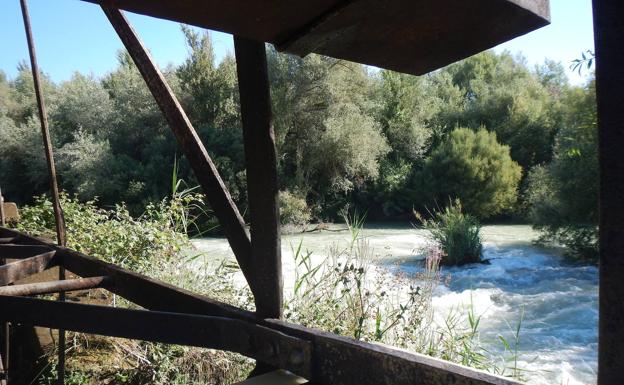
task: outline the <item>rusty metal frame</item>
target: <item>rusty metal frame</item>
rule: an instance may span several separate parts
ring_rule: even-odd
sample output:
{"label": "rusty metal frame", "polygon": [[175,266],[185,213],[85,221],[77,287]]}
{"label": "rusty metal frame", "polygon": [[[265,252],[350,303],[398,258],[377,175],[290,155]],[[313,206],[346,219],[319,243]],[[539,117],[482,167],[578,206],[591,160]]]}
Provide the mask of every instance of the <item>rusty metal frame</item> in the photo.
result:
{"label": "rusty metal frame", "polygon": [[[66,229],[63,211],[61,205],[52,144],[48,124],[47,113],[40,78],[40,73],[37,60],[35,46],[31,26],[27,0],[20,0],[21,7],[30,60],[34,88],[37,104],[49,179],[55,222],[57,243],[60,245],[66,245]],[[63,385],[65,382],[65,356],[66,344],[65,331],[61,328],[58,332],[58,363],[57,367],[58,375],[58,385]],[[65,272],[64,267],[60,266],[58,272],[58,276],[59,280],[65,280]],[[61,291],[58,294],[58,301],[65,301],[65,293]]]}
{"label": "rusty metal frame", "polygon": [[[277,332],[294,339],[295,346],[311,346],[310,354],[282,356],[278,367],[287,368],[302,362],[297,372],[315,384],[328,385],[350,385],[358,383],[373,383],[383,385],[411,385],[415,383],[426,385],[450,383],[458,385],[519,385],[515,381],[427,356],[389,347],[360,341],[270,318],[258,318],[256,314],[167,284],[54,244],[8,229],[0,228],[0,237],[13,238],[23,245],[45,245],[55,251],[54,261],[73,273],[83,277],[108,276],[114,284],[106,289],[150,311],[169,314],[176,313],[180,316],[179,320],[198,320],[192,316],[205,316],[244,322]],[[119,313],[113,308],[100,307],[94,310],[73,303],[18,301],[13,297],[0,296],[0,308],[15,309],[21,305],[25,311],[33,313],[21,316],[4,312],[0,313],[0,321],[8,319],[18,322],[33,323],[51,327],[65,325],[72,329],[130,338],[141,338],[158,341],[165,338],[173,338],[180,343],[187,343],[184,333],[165,336],[132,334],[127,325],[105,326],[112,329],[88,329],[100,327],[88,321],[79,321],[83,314],[99,314],[106,318]],[[53,320],[52,316],[35,316],[42,309],[48,314],[68,313],[60,320]],[[128,314],[140,314],[142,320],[159,319],[160,315],[151,316],[144,313],[123,313]],[[198,331],[201,325],[189,323],[186,328],[191,331]],[[270,365],[276,363],[267,359],[262,360]],[[243,351],[248,356],[259,353]],[[74,321],[66,320],[72,313]],[[230,334],[229,338],[235,338],[235,334]],[[282,360],[293,360],[286,363]]]}
{"label": "rusty metal frame", "polygon": [[[2,322],[0,325],[0,385],[7,385],[7,381],[9,373],[9,364],[10,342],[9,336],[10,330],[8,322]],[[4,198],[0,187],[0,226],[4,227],[6,225],[5,221],[4,202]],[[0,238],[0,246],[4,243],[8,243],[13,241],[13,238]],[[0,267],[4,265],[6,259],[0,249]]]}
{"label": "rusty metal frame", "polygon": [[[285,338],[309,349],[310,354],[295,357],[294,362],[302,361],[299,373],[318,384],[347,384],[364,383],[387,384],[441,384],[516,384],[510,380],[428,357],[354,340],[280,321],[281,309],[281,280],[277,210],[277,178],[275,170],[275,146],[271,124],[271,113],[263,43],[235,37],[235,42],[247,167],[251,222],[251,240],[245,228],[245,224],[201,141],[164,78],[122,13],[109,5],[102,5],[103,9],[142,74],[208,197],[255,297],[258,313],[253,313],[189,292],[81,254],[4,228],[0,228],[0,257],[20,260],[1,267],[2,285],[57,264],[83,277],[107,276],[115,284],[105,288],[149,310],[129,310],[45,301],[26,298],[0,296],[0,307],[17,310],[8,316],[6,311],[0,312],[0,321],[29,322],[54,327],[72,326],[75,330],[165,342],[192,343],[183,332],[168,337],[162,329],[145,332],[136,329],[139,319],[149,322],[156,320],[174,319],[185,324],[194,324],[199,329],[212,322],[248,327],[278,339]],[[621,278],[624,274],[624,177],[624,159],[620,153],[624,143],[621,88],[624,81],[624,51],[615,49],[624,43],[623,2],[593,0],[601,172],[600,235],[601,259],[600,270],[599,385],[619,385],[624,367],[624,289]],[[29,45],[46,153],[52,156],[46,129],[45,107],[38,84],[38,73],[25,1],[21,0]],[[278,351],[279,358],[263,361],[281,367],[291,366]],[[92,321],[94,314],[109,319],[111,323],[101,326]],[[126,317],[135,329],[116,323],[115,316]],[[35,314],[35,305],[44,308],[50,313],[43,316]],[[260,352],[243,350],[248,356],[260,358]],[[284,44],[298,39],[296,31]],[[234,349],[230,346],[213,344],[218,347]],[[58,241],[65,242],[59,230]],[[216,337],[207,332],[208,341]],[[269,190],[262,189],[268,180]],[[60,227],[62,216],[56,220]]]}
{"label": "rusty metal frame", "polygon": [[251,322],[237,319],[202,315],[131,309],[45,300],[14,296],[0,296],[0,304],[6,313],[2,317],[8,321],[56,329],[61,328],[77,332],[172,344],[209,348],[236,352],[265,363],[288,370],[301,376],[311,377],[311,343],[309,342]]}
{"label": "rusty metal frame", "polygon": [[[111,282],[106,288],[147,310],[130,310],[46,301],[0,295],[0,306],[10,311],[0,313],[0,322],[5,320],[107,335],[171,343],[198,344],[190,337],[201,331],[206,340],[198,345],[233,350],[275,367],[289,369],[316,383],[334,385],[364,383],[407,385],[416,381],[424,385],[440,384],[450,380],[456,384],[487,384],[512,385],[514,381],[425,356],[354,340],[280,321],[282,306],[282,286],[277,195],[278,191],[275,146],[270,103],[270,96],[264,43],[236,37],[235,44],[245,147],[251,222],[251,240],[241,217],[205,148],[165,79],[121,11],[109,5],[102,5],[103,10],[133,59],[195,173],[222,227],[254,295],[258,312],[250,312],[180,289],[56,245],[4,228],[0,229],[4,250],[27,257],[27,251],[40,252],[35,246],[44,246],[52,250],[43,256],[20,260],[9,269],[21,278],[55,265],[84,278],[105,276]],[[243,348],[236,341],[237,330],[242,329],[251,334],[266,335],[273,341],[268,345]],[[144,329],[151,322],[160,325],[169,322],[178,322],[181,327]],[[273,344],[284,338],[299,348],[291,351]],[[59,288],[59,283],[47,283],[47,288]],[[63,373],[60,367],[59,379],[62,384]],[[218,343],[220,337],[231,341]],[[34,74],[39,72],[33,64]]]}

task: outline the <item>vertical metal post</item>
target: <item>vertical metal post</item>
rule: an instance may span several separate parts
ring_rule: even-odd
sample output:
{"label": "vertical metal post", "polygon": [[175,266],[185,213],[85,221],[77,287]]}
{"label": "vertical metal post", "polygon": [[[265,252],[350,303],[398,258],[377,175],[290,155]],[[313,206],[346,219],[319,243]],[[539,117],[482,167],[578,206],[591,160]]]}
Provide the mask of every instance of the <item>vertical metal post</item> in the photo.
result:
{"label": "vertical metal post", "polygon": [[251,264],[256,287],[261,289],[255,294],[256,312],[260,318],[278,318],[282,317],[283,287],[280,242],[280,228],[278,198],[277,160],[271,108],[270,92],[265,47],[264,43],[235,36],[234,41],[243,128],[250,221],[251,243]]}
{"label": "vertical metal post", "polygon": [[[48,124],[46,108],[41,87],[40,74],[38,66],[27,4],[26,0],[21,0],[21,6],[29,52],[34,85],[44,146],[50,180],[50,185],[54,211],[57,239],[57,243],[62,246],[66,246],[66,241],[65,224],[62,209],[60,203],[59,193],[52,147]],[[65,370],[65,330],[59,329],[58,356],[58,384],[64,384]],[[59,280],[65,279],[65,267],[59,266]],[[60,302],[65,300],[65,293],[61,292],[58,298]]]}
{"label": "vertical metal post", "polygon": [[[8,322],[3,322],[0,327],[2,327],[2,331],[0,333],[2,336],[2,345],[0,353],[0,374],[4,376],[3,380],[0,376],[0,385],[7,385],[9,380],[8,378],[9,374],[9,364],[10,342],[10,338],[9,333],[10,331]],[[0,187],[0,224],[3,228],[6,225],[4,207],[4,198]],[[0,258],[0,265],[5,264],[5,260],[2,258]]]}
{"label": "vertical metal post", "polygon": [[5,221],[4,202],[4,196],[3,198],[1,187],[0,190],[0,224],[3,228],[6,224]]}
{"label": "vertical metal post", "polygon": [[622,108],[624,104],[624,38],[624,1],[594,0],[593,5],[596,64],[596,81],[599,141],[600,185],[600,219],[599,240],[600,244],[599,291],[599,342],[598,385],[612,385],[621,384],[624,377],[624,209],[624,157],[621,152],[624,145],[624,112]]}

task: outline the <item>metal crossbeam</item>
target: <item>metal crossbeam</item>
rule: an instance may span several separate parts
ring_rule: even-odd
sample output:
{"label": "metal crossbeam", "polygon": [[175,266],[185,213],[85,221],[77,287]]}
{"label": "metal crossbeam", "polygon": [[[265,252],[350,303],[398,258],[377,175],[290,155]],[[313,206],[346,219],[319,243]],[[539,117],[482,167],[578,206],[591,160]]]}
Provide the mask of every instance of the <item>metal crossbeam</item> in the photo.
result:
{"label": "metal crossbeam", "polygon": [[[110,276],[116,283],[109,290],[144,308],[158,311],[222,317],[242,321],[264,327],[286,335],[310,342],[312,346],[312,371],[310,375],[301,375],[314,383],[324,385],[351,385],[359,383],[372,383],[382,385],[436,385],[450,383],[457,385],[519,385],[515,381],[438,359],[376,344],[372,344],[305,327],[274,319],[258,319],[254,313],[175,287],[65,248],[56,246],[14,231],[0,228],[0,234],[19,237],[24,244],[47,245],[53,248],[57,253],[58,262],[77,275],[86,276]],[[232,333],[228,338],[234,338],[238,334]]]}
{"label": "metal crossbeam", "polygon": [[50,251],[15,262],[10,263],[0,266],[0,286],[8,285],[18,280],[43,271],[52,266],[51,262],[56,252],[54,251]]}
{"label": "metal crossbeam", "polygon": [[136,310],[9,296],[0,296],[1,320],[57,329],[61,328],[78,332],[172,344],[202,347],[236,352],[274,366],[286,369],[301,376],[311,377],[311,343],[307,341],[246,321],[221,317],[143,310]]}
{"label": "metal crossbeam", "polygon": [[0,286],[0,295],[9,296],[25,296],[57,293],[63,291],[69,291],[84,290],[98,288],[104,288],[112,286],[113,282],[109,277],[103,276],[97,277],[81,278],[77,279],[61,280],[6,286]]}
{"label": "metal crossbeam", "polygon": [[9,244],[0,244],[0,259],[22,259],[31,257],[51,251],[49,247],[45,246],[31,245]]}

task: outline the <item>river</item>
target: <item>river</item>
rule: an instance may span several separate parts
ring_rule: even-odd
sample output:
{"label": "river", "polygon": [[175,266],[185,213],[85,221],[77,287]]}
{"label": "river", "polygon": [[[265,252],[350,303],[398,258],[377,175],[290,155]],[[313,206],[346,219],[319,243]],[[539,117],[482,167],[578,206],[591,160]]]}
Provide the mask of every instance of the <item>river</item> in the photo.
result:
{"label": "river", "polygon": [[[484,256],[491,263],[452,268],[442,267],[443,282],[435,292],[433,303],[437,314],[443,314],[455,309],[472,305],[476,313],[481,316],[480,338],[485,348],[493,353],[500,352],[503,347],[498,337],[502,335],[509,340],[513,340],[513,332],[521,318],[518,368],[522,369],[527,383],[542,385],[550,384],[561,385],[595,384],[597,363],[598,281],[598,268],[591,266],[577,266],[566,263],[556,251],[536,247],[531,243],[539,235],[527,225],[494,225],[483,227]],[[377,267],[391,273],[412,276],[421,271],[421,249],[427,242],[427,232],[406,226],[367,225],[362,233],[373,248],[377,256],[374,262]],[[294,280],[294,265],[291,249],[302,240],[305,248],[321,256],[331,244],[348,242],[350,234],[346,231],[283,235],[282,242],[285,291],[291,290]],[[227,242],[219,238],[205,238],[193,241],[196,247],[210,256],[211,261],[232,257]]]}

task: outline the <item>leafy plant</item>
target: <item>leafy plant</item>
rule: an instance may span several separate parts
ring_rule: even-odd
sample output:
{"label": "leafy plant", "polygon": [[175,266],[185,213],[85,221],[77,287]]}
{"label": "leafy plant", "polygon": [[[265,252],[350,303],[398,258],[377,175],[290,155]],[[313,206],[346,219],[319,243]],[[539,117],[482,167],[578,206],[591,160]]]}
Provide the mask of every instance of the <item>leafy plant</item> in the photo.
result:
{"label": "leafy plant", "polygon": [[286,190],[279,192],[280,214],[280,220],[282,224],[288,224],[298,226],[302,226],[308,224],[311,219],[311,211],[306,202],[305,197]]}
{"label": "leafy plant", "polygon": [[[81,202],[65,193],[61,193],[61,201],[66,221],[68,246],[80,252],[133,269],[141,270],[154,260],[172,258],[189,245],[187,234],[180,231],[187,229],[189,223],[188,212],[190,205],[201,202],[199,195],[178,196],[171,199],[165,199],[157,204],[150,204],[143,215],[137,218],[131,216],[124,204],[119,204],[109,210],[98,208],[96,200]],[[17,224],[18,229],[32,234],[54,238],[54,219],[51,201],[45,196],[35,197],[35,204],[21,208],[21,220]]]}
{"label": "leafy plant", "polygon": [[433,212],[428,212],[429,218],[425,218],[419,213],[414,210],[414,214],[421,223],[423,227],[429,231],[433,240],[440,248],[443,254],[441,261],[441,265],[450,265],[454,266],[481,262],[482,252],[482,244],[480,236],[480,224],[476,218],[463,212],[460,200],[450,201],[444,209],[439,209]]}
{"label": "leafy plant", "polygon": [[521,168],[510,156],[509,147],[498,143],[496,135],[482,128],[476,131],[466,128],[457,128],[437,147],[433,151],[430,157],[426,161],[420,176],[423,186],[423,197],[415,201],[424,202],[434,202],[443,200],[449,197],[461,200],[467,212],[480,218],[488,218],[511,210],[516,203],[518,186],[521,176]]}
{"label": "leafy plant", "polygon": [[581,58],[576,58],[578,59],[573,60],[570,66],[570,70],[577,71],[579,75],[580,75],[584,67],[588,70],[590,70],[595,60],[595,52],[591,50],[587,50],[581,53]]}
{"label": "leafy plant", "polygon": [[577,261],[598,263],[598,197],[599,193],[598,140],[597,119],[595,103],[595,84],[592,80],[584,89],[575,91],[574,100],[574,112],[568,122],[558,133],[552,162],[532,169],[528,176],[525,197],[529,219],[534,227],[542,232],[540,243],[549,243],[566,247],[566,255]]}

